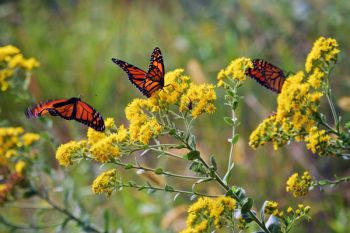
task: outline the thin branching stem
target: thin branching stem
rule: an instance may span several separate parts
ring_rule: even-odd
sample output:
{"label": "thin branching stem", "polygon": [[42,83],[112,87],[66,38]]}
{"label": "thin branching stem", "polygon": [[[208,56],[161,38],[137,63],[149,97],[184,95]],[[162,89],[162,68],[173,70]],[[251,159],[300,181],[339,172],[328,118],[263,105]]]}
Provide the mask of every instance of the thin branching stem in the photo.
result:
{"label": "thin branching stem", "polygon": [[206,194],[190,191],[176,189],[170,188],[167,189],[166,187],[162,188],[163,187],[146,186],[142,185],[127,183],[120,183],[117,185],[121,188],[137,188],[135,189],[141,190],[145,189],[150,190],[163,191],[173,193],[178,193],[192,195],[207,197],[219,197],[223,195],[214,195]]}
{"label": "thin branching stem", "polygon": [[56,227],[60,225],[62,224],[60,223],[50,225],[42,226],[31,224],[26,225],[22,225],[15,223],[13,223],[4,218],[1,214],[0,217],[0,224],[2,224],[12,229],[13,230],[20,230],[18,229],[27,230],[41,230]]}
{"label": "thin branching stem", "polygon": [[185,179],[205,179],[206,177],[191,176],[187,175],[182,175],[164,171],[162,170],[151,168],[139,165],[135,165],[119,162],[121,161],[116,160],[112,162],[111,163],[124,167],[125,167],[128,169],[136,169],[140,170],[149,171],[153,172],[159,175],[163,175],[171,177],[175,177]]}
{"label": "thin branching stem", "polygon": [[47,194],[44,194],[40,192],[37,190],[33,189],[32,191],[41,199],[45,201],[54,209],[59,212],[63,214],[69,218],[69,220],[76,222],[81,228],[88,232],[98,233],[102,233],[103,231],[100,230],[91,225],[85,221],[84,221],[80,219],[74,215],[67,209],[58,205],[52,200],[51,200]]}
{"label": "thin branching stem", "polygon": [[330,180],[326,180],[328,179],[316,181],[313,181],[315,182],[311,185],[315,187],[316,187],[320,186],[319,187],[323,186],[338,185],[339,183],[346,182],[350,182],[350,176],[345,176],[347,177],[338,178],[340,179]]}

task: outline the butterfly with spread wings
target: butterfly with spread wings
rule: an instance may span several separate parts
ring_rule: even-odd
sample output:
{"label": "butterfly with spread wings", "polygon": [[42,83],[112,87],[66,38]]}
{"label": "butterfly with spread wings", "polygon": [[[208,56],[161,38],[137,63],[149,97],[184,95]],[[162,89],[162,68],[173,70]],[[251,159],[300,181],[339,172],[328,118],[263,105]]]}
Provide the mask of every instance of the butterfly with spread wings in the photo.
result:
{"label": "butterfly with spread wings", "polygon": [[164,86],[164,67],[162,54],[160,49],[157,46],[153,51],[151,55],[149,68],[147,72],[124,61],[112,57],[112,61],[124,70],[128,75],[129,80],[138,88],[141,93],[147,97],[151,96],[158,90],[162,89]]}
{"label": "butterfly with spread wings", "polygon": [[93,107],[88,104],[84,102],[79,98],[74,97],[69,99],[60,99],[49,101],[39,104],[27,109],[25,113],[28,118],[37,118],[45,115],[48,113],[53,116],[59,116],[67,120],[75,120],[88,126],[98,131],[105,131],[105,126],[104,121],[102,117]]}
{"label": "butterfly with spread wings", "polygon": [[254,79],[260,84],[275,92],[280,93],[282,89],[282,87],[286,78],[286,76],[283,71],[283,70],[276,66],[268,62],[261,59],[255,59],[251,61],[253,62],[253,68],[250,68],[246,70],[246,75],[247,75]]}

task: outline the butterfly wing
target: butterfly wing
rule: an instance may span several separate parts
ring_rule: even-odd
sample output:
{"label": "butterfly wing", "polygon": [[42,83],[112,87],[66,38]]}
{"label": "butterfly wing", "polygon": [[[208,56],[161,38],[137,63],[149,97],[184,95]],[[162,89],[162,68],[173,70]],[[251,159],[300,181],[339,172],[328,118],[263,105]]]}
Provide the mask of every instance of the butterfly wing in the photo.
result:
{"label": "butterfly wing", "polygon": [[25,113],[25,115],[29,118],[37,118],[45,115],[48,113],[52,114],[50,115],[56,114],[54,105],[57,104],[64,103],[68,100],[66,99],[57,99],[59,100],[46,101],[48,102],[41,103],[32,107],[27,109]]}
{"label": "butterfly wing", "polygon": [[98,131],[103,131],[105,128],[104,122],[102,117],[96,110],[86,103],[77,98],[74,97],[69,99],[62,99],[50,101],[46,102],[47,103],[40,104],[28,109],[26,112],[26,116],[29,118],[37,118],[44,115],[48,113],[53,116],[59,116],[67,120],[75,120],[88,126]]}
{"label": "butterfly wing", "polygon": [[136,86],[143,95],[149,97],[157,90],[163,88],[164,84],[164,69],[163,60],[161,52],[159,48],[155,48],[153,51],[151,56],[149,69],[147,73],[143,70],[139,68],[128,63],[118,59],[112,58],[112,61],[124,70],[128,75],[129,80]]}
{"label": "butterfly wing", "polygon": [[128,75],[128,77],[132,84],[134,84],[139,90],[141,92],[144,94],[143,89],[147,73],[143,70],[126,62],[118,59],[112,58],[112,61],[124,70]]}
{"label": "butterfly wing", "polygon": [[146,78],[146,80],[144,84],[144,89],[146,93],[147,96],[149,97],[156,91],[163,88],[164,86],[164,67],[163,58],[161,52],[161,51],[157,46],[153,51],[150,59],[150,63]]}
{"label": "butterfly wing", "polygon": [[76,103],[75,110],[74,118],[75,120],[84,124],[98,131],[104,131],[105,127],[104,121],[101,115],[91,106],[85,102],[84,102],[79,99]]}
{"label": "butterfly wing", "polygon": [[253,62],[253,68],[249,68],[246,72],[246,76],[247,75],[254,79],[263,86],[264,86],[273,91],[279,93],[281,92],[283,84],[286,78],[285,74],[284,74],[283,70],[275,66],[268,62],[261,59],[255,59],[251,62]]}

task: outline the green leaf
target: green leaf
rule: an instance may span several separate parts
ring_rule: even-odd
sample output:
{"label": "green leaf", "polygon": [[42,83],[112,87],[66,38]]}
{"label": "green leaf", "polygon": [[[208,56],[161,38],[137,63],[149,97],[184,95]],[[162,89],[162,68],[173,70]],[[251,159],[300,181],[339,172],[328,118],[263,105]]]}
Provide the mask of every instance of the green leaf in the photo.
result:
{"label": "green leaf", "polygon": [[109,211],[106,209],[105,209],[103,214],[104,224],[104,232],[109,232],[109,226],[110,218]]}
{"label": "green leaf", "polygon": [[187,141],[188,144],[192,150],[195,150],[196,146],[196,139],[195,135],[191,134],[190,134]]}
{"label": "green leaf", "polygon": [[198,162],[193,162],[190,166],[190,170],[191,170],[196,173],[206,175],[207,173],[207,171],[203,164],[202,164]]}
{"label": "green leaf", "polygon": [[323,186],[328,184],[329,182],[326,180],[319,180],[317,183],[318,185]]}
{"label": "green leaf", "polygon": [[224,117],[224,120],[228,125],[233,126],[234,124],[234,123],[231,117]]}
{"label": "green leaf", "polygon": [[176,135],[176,130],[175,129],[171,129],[169,132],[169,134],[173,136]]}
{"label": "green leaf", "polygon": [[175,202],[176,200],[180,195],[182,193],[176,193],[176,194],[173,199]]}
{"label": "green leaf", "polygon": [[241,200],[245,198],[246,198],[245,191],[243,188],[236,186],[232,186],[230,190],[228,192],[227,190],[226,196],[229,196],[234,198],[238,197],[239,200]]}
{"label": "green leaf", "polygon": [[241,210],[242,214],[245,214],[246,213],[252,208],[253,204],[253,199],[248,197],[249,198],[244,199],[243,204]]}
{"label": "green leaf", "polygon": [[157,168],[154,172],[155,174],[160,175],[164,173],[163,169],[161,168]]}
{"label": "green leaf", "polygon": [[345,124],[345,128],[349,129],[350,131],[350,121]]}
{"label": "green leaf", "polygon": [[232,106],[232,110],[236,110],[238,106],[238,101],[233,101]]}
{"label": "green leaf", "polygon": [[124,168],[124,169],[129,170],[127,169],[132,169],[133,167],[133,165],[131,164],[126,164]]}
{"label": "green leaf", "polygon": [[167,184],[166,184],[164,188],[165,191],[169,192],[173,192],[175,189],[171,186]]}
{"label": "green leaf", "polygon": [[210,160],[212,167],[213,171],[217,171],[217,165],[214,155],[212,155],[210,156]]}
{"label": "green leaf", "polygon": [[266,226],[271,233],[281,233],[281,227],[280,222],[278,218],[272,215],[271,215],[265,225],[266,225]]}
{"label": "green leaf", "polygon": [[262,206],[260,212],[260,218],[263,223],[265,223],[265,209],[268,202],[269,201],[265,201]]}
{"label": "green leaf", "polygon": [[231,144],[236,144],[238,141],[240,136],[238,135],[240,134],[236,134],[233,138],[229,140]]}
{"label": "green leaf", "polygon": [[223,179],[224,183],[227,185],[232,175],[232,172],[234,167],[234,163],[232,163],[230,168],[229,169],[226,173]]}
{"label": "green leaf", "polygon": [[26,191],[23,195],[24,198],[29,198],[34,196],[38,193],[34,190],[30,190]]}
{"label": "green leaf", "polygon": [[192,161],[199,158],[200,156],[200,152],[196,150],[192,150],[194,151],[191,151],[184,156],[185,159],[188,160]]}

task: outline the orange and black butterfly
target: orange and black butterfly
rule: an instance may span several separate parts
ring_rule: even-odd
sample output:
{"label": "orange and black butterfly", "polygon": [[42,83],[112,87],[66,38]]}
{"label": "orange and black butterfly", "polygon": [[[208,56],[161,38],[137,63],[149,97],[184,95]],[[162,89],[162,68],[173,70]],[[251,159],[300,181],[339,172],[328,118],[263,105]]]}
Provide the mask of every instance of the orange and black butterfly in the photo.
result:
{"label": "orange and black butterfly", "polygon": [[162,54],[160,49],[157,46],[153,51],[151,55],[149,68],[147,72],[139,68],[121,60],[116,59],[112,57],[112,61],[123,69],[128,75],[129,80],[137,87],[142,94],[148,97],[152,96],[153,93],[160,89],[164,88],[164,67]]}
{"label": "orange and black butterfly", "polygon": [[27,109],[25,113],[28,118],[37,118],[43,116],[48,113],[53,116],[59,116],[67,120],[75,120],[88,126],[98,131],[105,131],[105,126],[104,121],[101,115],[92,107],[88,104],[84,102],[79,98],[74,97],[69,99],[61,99],[49,101],[39,104]]}
{"label": "orange and black butterfly", "polygon": [[275,66],[268,62],[261,59],[255,59],[251,61],[253,62],[253,68],[250,68],[246,70],[246,75],[247,75],[254,79],[260,84],[275,92],[280,93],[282,89],[283,84],[286,78],[286,76],[283,71],[283,70]]}

